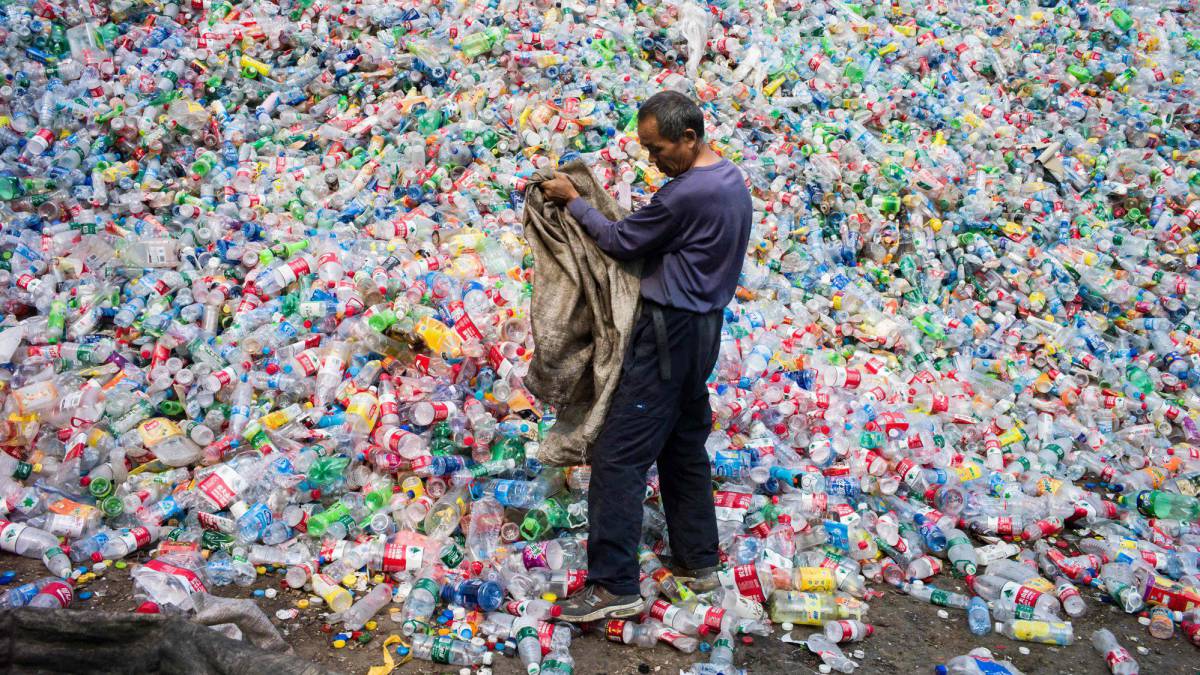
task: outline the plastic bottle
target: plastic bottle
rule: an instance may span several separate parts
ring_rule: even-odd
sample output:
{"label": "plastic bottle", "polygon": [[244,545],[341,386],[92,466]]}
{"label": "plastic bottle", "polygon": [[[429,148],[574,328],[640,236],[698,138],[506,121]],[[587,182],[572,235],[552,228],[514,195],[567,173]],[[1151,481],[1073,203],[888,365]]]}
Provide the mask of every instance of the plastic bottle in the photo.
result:
{"label": "plastic bottle", "polygon": [[988,605],[984,599],[978,596],[971,598],[967,608],[967,615],[968,627],[971,633],[978,636],[988,635],[992,629],[992,623]]}
{"label": "plastic bottle", "polygon": [[376,586],[369,592],[361,597],[348,609],[344,611],[341,618],[348,630],[358,630],[392,600],[393,587],[389,584],[384,583]]}
{"label": "plastic bottle", "polygon": [[55,580],[43,586],[33,598],[29,600],[27,606],[33,608],[58,609],[64,609],[70,606],[74,598],[74,582],[70,580]]}
{"label": "plastic bottle", "polygon": [[874,633],[874,626],[855,620],[839,620],[826,623],[824,627],[826,638],[836,643],[862,641]]}
{"label": "plastic bottle", "polygon": [[10,588],[0,594],[0,607],[7,608],[15,608],[25,606],[48,585],[60,581],[57,577],[45,577],[35,581]]}
{"label": "plastic bottle", "polygon": [[481,659],[481,655],[472,647],[471,643],[446,635],[432,635],[419,634],[412,636],[411,651],[413,657],[423,660],[449,665],[470,666],[477,664]]}
{"label": "plastic bottle", "polygon": [[71,569],[70,561],[60,548],[58,538],[49,533],[22,523],[15,523],[5,520],[0,520],[0,549],[26,557],[42,559],[51,573],[61,577],[69,576]]}
{"label": "plastic bottle", "polygon": [[1104,656],[1110,671],[1115,675],[1136,675],[1139,671],[1138,664],[1126,649],[1121,646],[1111,631],[1104,627],[1093,632],[1091,640],[1093,647]]}
{"label": "plastic bottle", "polygon": [[404,603],[402,628],[406,635],[411,635],[418,630],[418,627],[426,623],[435,610],[441,594],[441,589],[438,583],[432,578],[428,576],[423,576],[413,583],[413,587]]}
{"label": "plastic bottle", "polygon": [[851,673],[857,668],[857,664],[847,658],[835,642],[822,633],[815,633],[806,640],[806,645],[810,652],[818,655],[824,664],[838,672],[845,673]]}
{"label": "plastic bottle", "polygon": [[1018,617],[1028,618],[1039,617],[1050,619],[1058,617],[1062,606],[1052,594],[1043,593],[1020,583],[991,575],[981,575],[972,579],[971,589],[986,600],[1002,604],[1013,609]]}
{"label": "plastic bottle", "polygon": [[936,666],[935,671],[940,675],[981,675],[992,673],[999,675],[1022,675],[1022,671],[1018,670],[1010,661],[996,661],[990,651],[985,648],[976,648],[964,655],[955,657],[946,663]]}
{"label": "plastic bottle", "polygon": [[1064,622],[1051,622],[1035,620],[1025,620],[1018,619],[1009,621],[997,623],[995,627],[996,632],[1012,639],[1017,640],[1064,646],[1072,644],[1074,636],[1071,624]]}
{"label": "plastic bottle", "polygon": [[316,574],[311,578],[313,591],[322,598],[329,608],[335,612],[345,612],[350,609],[353,603],[353,596],[333,578],[325,574]]}
{"label": "plastic bottle", "polygon": [[529,675],[537,675],[541,670],[542,648],[538,639],[537,630],[534,625],[535,619],[531,617],[519,617],[514,624],[514,636],[517,646],[517,653]]}

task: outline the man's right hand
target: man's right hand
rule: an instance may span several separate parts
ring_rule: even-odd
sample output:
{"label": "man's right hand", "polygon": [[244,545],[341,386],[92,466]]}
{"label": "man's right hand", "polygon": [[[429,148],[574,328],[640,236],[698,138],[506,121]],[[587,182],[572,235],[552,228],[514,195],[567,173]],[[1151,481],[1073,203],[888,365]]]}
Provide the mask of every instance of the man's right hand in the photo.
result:
{"label": "man's right hand", "polygon": [[559,205],[564,205],[580,195],[566,174],[556,171],[552,179],[540,183],[540,187],[546,198]]}

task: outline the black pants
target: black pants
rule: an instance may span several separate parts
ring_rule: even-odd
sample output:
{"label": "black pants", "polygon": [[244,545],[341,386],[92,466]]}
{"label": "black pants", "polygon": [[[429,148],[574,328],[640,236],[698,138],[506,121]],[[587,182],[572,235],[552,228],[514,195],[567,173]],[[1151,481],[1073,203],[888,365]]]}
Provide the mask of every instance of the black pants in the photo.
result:
{"label": "black pants", "polygon": [[[713,420],[706,383],[719,351],[722,314],[719,310],[703,315],[644,302],[624,361],[621,378],[601,433],[592,448],[592,469],[589,494],[588,580],[620,596],[639,593],[637,550],[640,540],[648,467],[658,464],[662,498],[674,561],[693,570],[718,564],[718,547],[710,463],[705,446]],[[661,313],[661,323],[654,320],[655,311]]]}

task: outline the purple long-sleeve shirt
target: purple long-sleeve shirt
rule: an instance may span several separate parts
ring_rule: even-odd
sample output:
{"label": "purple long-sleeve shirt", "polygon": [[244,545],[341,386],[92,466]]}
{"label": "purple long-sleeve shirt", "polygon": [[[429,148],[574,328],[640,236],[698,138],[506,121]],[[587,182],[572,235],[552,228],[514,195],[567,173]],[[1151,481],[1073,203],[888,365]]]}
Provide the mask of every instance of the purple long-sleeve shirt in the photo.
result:
{"label": "purple long-sleeve shirt", "polygon": [[611,221],[580,197],[568,203],[568,209],[607,254],[619,260],[643,259],[641,294],[647,300],[680,309],[702,313],[724,308],[731,300],[736,289],[747,247],[752,221],[751,199],[740,170],[730,161],[723,159],[716,164],[692,168],[676,177],[654,194],[649,204],[619,221]]}

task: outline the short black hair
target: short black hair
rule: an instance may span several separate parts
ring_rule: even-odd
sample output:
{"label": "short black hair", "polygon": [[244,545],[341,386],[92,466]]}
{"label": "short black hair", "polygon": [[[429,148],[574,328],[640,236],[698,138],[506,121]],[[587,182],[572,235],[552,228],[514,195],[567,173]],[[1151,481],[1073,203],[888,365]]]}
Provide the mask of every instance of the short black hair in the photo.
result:
{"label": "short black hair", "polygon": [[687,96],[674,90],[666,90],[653,95],[640,106],[637,117],[639,122],[651,117],[656,120],[659,134],[673,142],[679,140],[687,129],[694,130],[698,139],[704,139],[704,119],[701,109]]}

